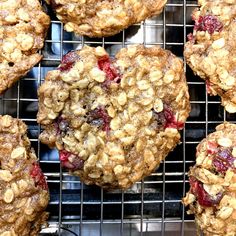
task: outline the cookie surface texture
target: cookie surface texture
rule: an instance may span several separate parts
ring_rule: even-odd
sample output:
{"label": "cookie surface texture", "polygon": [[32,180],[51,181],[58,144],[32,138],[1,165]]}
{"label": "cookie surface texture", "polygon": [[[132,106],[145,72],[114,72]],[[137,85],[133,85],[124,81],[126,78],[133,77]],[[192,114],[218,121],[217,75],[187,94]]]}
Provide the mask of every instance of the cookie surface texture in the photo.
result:
{"label": "cookie surface texture", "polygon": [[0,236],[37,236],[41,230],[41,226],[45,224],[49,214],[45,211],[49,201],[49,194],[46,180],[39,166],[36,155],[30,145],[30,141],[26,135],[27,126],[20,120],[18,120],[6,115],[4,116],[0,116],[0,191]]}
{"label": "cookie surface texture", "polygon": [[204,235],[209,236],[215,235],[218,236],[225,236],[236,235],[236,137],[236,124],[224,123],[216,127],[216,131],[207,136],[197,147],[196,158],[196,164],[189,171],[190,190],[186,195],[182,202],[189,207],[188,214],[195,214],[195,221],[199,229],[203,231]]}
{"label": "cookie surface texture", "polygon": [[78,0],[74,1],[64,0],[48,0],[51,4],[55,11],[57,15],[58,19],[65,23],[64,29],[69,32],[73,31],[78,34],[87,36],[92,37],[96,37],[111,36],[116,34],[131,25],[140,22],[145,19],[158,14],[161,13],[167,1],[168,0],[143,0],[139,1],[135,0],[120,0],[116,1],[112,0]]}
{"label": "cookie surface texture", "polygon": [[50,23],[50,19],[44,12],[38,0],[1,0],[0,3],[0,95],[7,89],[13,85],[17,80],[28,73],[30,69],[40,61],[42,56],[36,52],[43,47],[46,33]]}
{"label": "cookie surface texture", "polygon": [[57,147],[60,153],[60,158],[63,165],[76,175],[79,175],[86,184],[95,184],[106,188],[127,188],[140,179],[150,174],[176,145],[179,141],[180,137],[178,130],[182,129],[190,111],[189,96],[182,61],[171,53],[158,47],[146,48],[140,45],[136,45],[119,51],[115,59],[111,59],[102,47],[93,48],[86,46],[81,51],[73,51],[65,55],[58,69],[48,72],[44,82],[38,91],[39,99],[39,109],[37,120],[45,129],[40,136],[41,141],[51,147]]}
{"label": "cookie surface texture", "polygon": [[202,0],[198,2],[201,6],[200,10],[196,8],[192,15],[193,20],[195,21],[194,32],[188,36],[189,40],[185,46],[185,57],[188,64],[196,74],[206,81],[208,93],[211,95],[220,95],[222,102],[222,104],[229,113],[236,113],[236,59],[236,40],[235,42],[236,34],[236,0]]}

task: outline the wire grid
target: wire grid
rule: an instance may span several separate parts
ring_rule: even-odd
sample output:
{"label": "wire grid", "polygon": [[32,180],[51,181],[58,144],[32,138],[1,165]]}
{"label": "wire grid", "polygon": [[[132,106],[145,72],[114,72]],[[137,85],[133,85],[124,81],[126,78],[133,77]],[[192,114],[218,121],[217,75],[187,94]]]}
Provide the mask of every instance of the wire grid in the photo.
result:
{"label": "wire grid", "polygon": [[162,14],[149,20],[133,26],[114,37],[95,39],[80,37],[64,31],[62,23],[58,21],[53,13],[49,11],[52,18],[51,27],[44,48],[41,52],[44,59],[24,78],[0,97],[0,114],[8,114],[21,119],[29,126],[28,134],[40,160],[41,166],[48,179],[51,198],[48,209],[50,213],[49,228],[44,230],[44,233],[56,235],[78,235],[82,236],[93,235],[133,236],[140,235],[193,235],[195,230],[192,216],[187,216],[180,200],[188,189],[187,172],[190,166],[194,164],[195,149],[200,140],[213,131],[216,125],[226,120],[233,121],[233,117],[226,113],[220,105],[219,97],[208,97],[203,81],[193,75],[190,69],[184,64],[186,71],[191,100],[192,111],[184,129],[182,133],[182,142],[166,159],[156,172],[135,185],[127,191],[118,191],[106,192],[97,187],[83,185],[78,178],[69,176],[68,172],[62,169],[59,162],[58,155],[55,150],[50,150],[39,142],[38,138],[41,128],[36,124],[37,104],[37,87],[42,83],[46,73],[58,66],[63,54],[72,49],[78,49],[86,44],[92,46],[104,46],[112,56],[121,48],[130,44],[139,43],[149,46],[157,45],[170,50],[178,56],[183,58],[183,47],[188,33],[192,31],[191,11],[197,6],[197,1],[179,0],[169,0]]}

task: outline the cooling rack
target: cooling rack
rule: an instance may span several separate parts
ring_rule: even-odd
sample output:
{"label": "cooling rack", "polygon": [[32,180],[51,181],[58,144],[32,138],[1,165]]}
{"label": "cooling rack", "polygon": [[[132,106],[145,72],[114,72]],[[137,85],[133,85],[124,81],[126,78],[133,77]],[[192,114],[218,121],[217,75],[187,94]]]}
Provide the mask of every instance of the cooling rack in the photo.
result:
{"label": "cooling rack", "polygon": [[186,74],[190,93],[192,110],[190,116],[182,133],[181,143],[176,148],[166,159],[155,173],[136,184],[128,190],[124,191],[117,190],[108,192],[94,186],[87,186],[81,183],[79,178],[70,176],[67,171],[61,168],[56,150],[51,150],[39,142],[38,138],[41,128],[36,122],[37,106],[37,87],[42,83],[46,73],[59,65],[62,55],[71,50],[80,49],[83,45],[98,46],[104,46],[112,57],[121,48],[131,44],[143,44],[147,47],[157,45],[170,50],[183,59],[183,48],[187,34],[192,31],[193,23],[191,19],[191,12],[197,5],[197,1],[179,0],[169,0],[162,14],[139,24],[134,25],[113,37],[98,39],[91,39],[64,32],[62,23],[58,21],[53,12],[47,9],[52,21],[44,48],[41,52],[43,56],[41,63],[32,69],[25,78],[21,79],[17,84],[0,97],[0,114],[8,114],[21,119],[26,122],[29,128],[28,134],[40,160],[41,166],[48,179],[51,199],[48,209],[50,213],[49,227],[42,230],[42,235],[53,235],[70,236],[74,235],[87,236],[139,236],[167,236],[176,235],[187,236],[196,234],[193,217],[186,215],[185,210],[181,203],[181,199],[189,188],[187,174],[189,167],[194,164],[195,150],[197,144],[210,132],[214,131],[216,125],[226,120],[234,121],[232,116],[226,113],[220,105],[219,97],[208,97],[204,83],[192,73],[185,63]]}

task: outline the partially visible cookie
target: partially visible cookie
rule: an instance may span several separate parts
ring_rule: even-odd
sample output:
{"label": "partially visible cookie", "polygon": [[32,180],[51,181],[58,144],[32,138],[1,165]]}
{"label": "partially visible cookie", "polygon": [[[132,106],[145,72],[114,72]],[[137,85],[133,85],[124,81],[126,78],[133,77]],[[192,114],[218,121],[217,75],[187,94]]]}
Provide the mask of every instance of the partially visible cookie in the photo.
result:
{"label": "partially visible cookie", "polygon": [[37,158],[34,151],[30,146],[30,142],[26,135],[27,127],[21,120],[15,119],[7,115],[3,116],[0,116],[0,236],[37,236],[40,231],[43,224],[45,225],[49,214],[45,210],[49,201],[49,195],[47,183],[43,174],[39,166]]}
{"label": "partially visible cookie", "polygon": [[189,174],[190,190],[183,199],[184,204],[189,207],[188,214],[195,214],[195,220],[198,228],[203,231],[205,236],[232,236],[236,235],[236,124],[225,123],[216,127],[216,131],[208,135],[197,147],[196,160],[196,164],[190,169]]}
{"label": "partially visible cookie", "polygon": [[236,54],[236,19],[235,21],[236,13],[236,0],[198,0],[202,8],[194,10],[192,17],[195,22],[194,32],[188,36],[190,40],[186,43],[184,54],[187,62],[194,72],[206,81],[209,95],[219,95],[222,100],[222,104],[228,112],[232,113],[236,112]]}
{"label": "partially visible cookie", "polygon": [[137,181],[151,173],[177,144],[180,138],[180,131],[183,127],[190,110],[189,96],[182,61],[169,51],[157,47],[147,48],[137,45],[122,49],[117,55],[115,59],[111,59],[102,47],[93,48],[86,46],[81,50],[70,52],[63,57],[62,62],[58,69],[48,72],[44,82],[38,90],[39,102],[39,111],[37,117],[38,122],[43,125],[44,130],[40,136],[40,140],[51,147],[57,147],[60,153],[60,158],[63,166],[70,170],[73,174],[77,175],[87,184],[95,184],[107,188],[127,188]]}
{"label": "partially visible cookie", "polygon": [[161,13],[167,1],[168,0],[139,0],[141,1],[133,0],[121,0],[117,1],[111,0],[82,0],[77,1],[63,0],[48,0],[51,4],[55,11],[58,18],[65,24],[64,29],[69,32],[75,31],[74,32],[81,35],[85,35],[91,37],[96,37],[111,36],[116,34],[133,24],[140,22],[145,19],[157,14]]}
{"label": "partially visible cookie", "polygon": [[50,19],[44,12],[38,0],[3,0],[0,4],[0,94],[1,94],[20,78],[25,75],[26,75],[29,70],[41,60],[42,56],[37,51],[43,47],[46,33],[50,23]]}

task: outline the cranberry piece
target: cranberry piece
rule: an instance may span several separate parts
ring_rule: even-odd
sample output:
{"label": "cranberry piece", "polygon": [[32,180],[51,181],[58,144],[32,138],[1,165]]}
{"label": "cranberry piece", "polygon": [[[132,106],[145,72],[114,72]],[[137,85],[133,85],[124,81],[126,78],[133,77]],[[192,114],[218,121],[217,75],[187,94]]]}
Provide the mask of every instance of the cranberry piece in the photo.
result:
{"label": "cranberry piece", "polygon": [[33,178],[35,182],[35,185],[36,187],[39,186],[43,189],[46,190],[48,189],[48,185],[47,184],[46,179],[38,163],[34,162],[36,163],[33,163],[33,166],[30,172],[30,174]]}
{"label": "cranberry piece", "polygon": [[232,155],[231,150],[232,149],[226,148],[228,149],[223,149],[218,151],[218,153],[216,153],[213,159],[213,161],[212,163],[215,168],[217,172],[224,174],[229,168],[231,168],[235,171],[234,161],[236,160]]}
{"label": "cranberry piece", "polygon": [[199,31],[208,31],[209,34],[213,34],[214,32],[218,32],[222,31],[223,27],[223,25],[216,16],[212,15],[207,15],[205,16],[201,16],[197,19],[195,19],[195,23],[194,30]]}
{"label": "cranberry piece", "polygon": [[166,105],[165,104],[163,111],[158,113],[154,112],[155,119],[159,122],[165,127],[163,128],[171,128],[182,129],[184,127],[184,123],[183,122],[179,122],[177,121],[175,116],[172,111],[171,108]]}
{"label": "cranberry piece", "polygon": [[210,81],[207,79],[206,82],[206,89],[208,94],[212,94],[212,90]]}
{"label": "cranberry piece", "polygon": [[192,33],[191,33],[187,35],[188,40],[194,43],[195,42],[195,38]]}
{"label": "cranberry piece", "polygon": [[219,203],[223,196],[223,195],[224,194],[220,193],[215,197],[214,197],[210,195],[204,190],[203,185],[201,182],[196,179],[192,177],[191,176],[189,180],[190,184],[190,190],[196,197],[200,205],[204,207],[210,207],[214,206]]}
{"label": "cranberry piece", "polygon": [[106,79],[103,83],[103,87],[108,88],[112,82],[119,83],[120,81],[120,77],[118,73],[116,68],[112,65],[112,63],[109,57],[107,56],[103,56],[98,59],[98,65],[99,69],[105,72],[107,80]]}
{"label": "cranberry piece", "polygon": [[[84,160],[82,160],[79,156],[65,150],[61,150],[60,152],[59,150],[59,156],[62,166],[67,168],[71,170],[75,170],[82,169],[84,165]],[[74,161],[71,161],[70,162],[69,157],[71,157],[72,158],[70,159]]]}
{"label": "cranberry piece", "polygon": [[210,154],[214,154],[218,152],[218,144],[214,142],[208,141],[207,144],[207,153]]}
{"label": "cranberry piece", "polygon": [[103,107],[99,107],[94,110],[90,111],[88,115],[88,122],[94,125],[101,127],[103,131],[106,131],[108,133],[110,130],[110,120],[111,120],[108,114],[107,113],[106,109]]}
{"label": "cranberry piece", "polygon": [[70,51],[69,53],[65,54],[62,58],[61,64],[58,69],[63,72],[66,71],[70,70],[78,59],[79,59],[79,56],[76,51]]}

